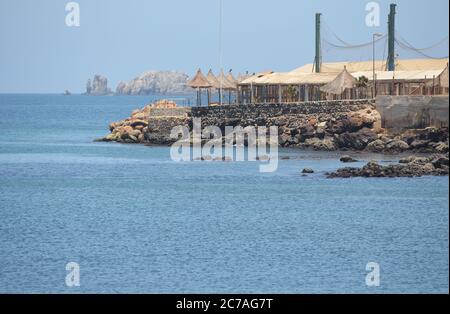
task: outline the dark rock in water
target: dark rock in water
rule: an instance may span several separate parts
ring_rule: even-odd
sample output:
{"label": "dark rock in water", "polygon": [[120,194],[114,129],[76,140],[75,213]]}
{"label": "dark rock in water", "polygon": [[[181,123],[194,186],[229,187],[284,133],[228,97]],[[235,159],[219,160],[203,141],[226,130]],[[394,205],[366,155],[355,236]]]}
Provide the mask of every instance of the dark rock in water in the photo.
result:
{"label": "dark rock in water", "polygon": [[346,163],[351,163],[358,162],[358,160],[353,159],[351,156],[345,155],[341,157],[340,160],[341,162]]}
{"label": "dark rock in water", "polygon": [[418,158],[415,156],[409,156],[404,158],[403,158],[399,160],[399,163],[402,164],[408,164],[415,161]]}
{"label": "dark rock in water", "polygon": [[310,168],[305,168],[304,170],[303,168],[302,174],[313,174],[314,172],[314,170]]}
{"label": "dark rock in water", "polygon": [[355,132],[351,133],[347,132],[339,135],[335,134],[335,142],[339,148],[347,148],[359,150],[362,150],[367,147],[368,144],[374,141],[379,137],[374,132],[369,129],[365,128]]}
{"label": "dark rock in water", "polygon": [[431,162],[435,168],[440,169],[444,169],[449,167],[449,158],[444,156],[436,156]]}
{"label": "dark rock in water", "polygon": [[435,156],[424,158],[410,157],[407,159],[402,159],[402,164],[383,166],[373,161],[370,162],[362,168],[346,168],[338,169],[336,172],[328,174],[328,178],[340,178],[363,177],[409,177],[432,176],[449,176],[448,156],[440,155],[442,156]]}

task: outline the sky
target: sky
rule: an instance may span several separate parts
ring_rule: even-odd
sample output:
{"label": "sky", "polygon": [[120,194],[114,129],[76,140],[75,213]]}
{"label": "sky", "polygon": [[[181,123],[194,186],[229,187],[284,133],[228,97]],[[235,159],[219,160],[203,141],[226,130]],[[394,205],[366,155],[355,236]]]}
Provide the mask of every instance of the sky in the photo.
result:
{"label": "sky", "polygon": [[[120,80],[129,81],[144,71],[153,70],[177,70],[193,75],[199,67],[206,72],[210,68],[216,71],[220,68],[219,0],[78,0],[80,11],[80,27],[70,27],[66,25],[66,4],[71,1],[59,0],[0,0],[0,93],[61,93],[67,89],[75,93],[83,92],[88,78],[92,78],[94,74],[102,74],[108,78],[109,87],[114,90]],[[379,0],[381,18],[379,27],[366,26],[366,0],[223,0],[223,68],[235,72],[288,71],[314,60],[314,20],[316,12],[321,12],[328,29],[347,42],[357,44],[371,41],[373,32],[386,33],[387,18],[390,2],[397,2],[397,32],[415,47],[428,47],[448,36],[449,22],[449,2],[445,0]],[[429,51],[435,57],[448,57],[448,39],[446,44]],[[372,54],[365,50],[351,58],[371,60]],[[412,52],[401,51],[399,58],[414,58],[421,57]],[[322,61],[336,61],[337,56],[328,53]],[[383,48],[377,46],[377,54],[383,56]]]}

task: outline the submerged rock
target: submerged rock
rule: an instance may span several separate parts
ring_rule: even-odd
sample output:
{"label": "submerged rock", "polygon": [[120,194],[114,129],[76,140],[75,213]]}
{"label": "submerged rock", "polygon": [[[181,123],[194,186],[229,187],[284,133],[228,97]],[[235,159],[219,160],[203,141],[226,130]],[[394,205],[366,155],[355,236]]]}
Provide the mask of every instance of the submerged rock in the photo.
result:
{"label": "submerged rock", "polygon": [[302,174],[313,174],[314,172],[314,170],[310,168],[305,168],[304,170],[303,168]]}
{"label": "submerged rock", "polygon": [[346,163],[351,163],[358,162],[358,160],[353,159],[351,156],[345,155],[341,157],[340,160],[341,162]]}

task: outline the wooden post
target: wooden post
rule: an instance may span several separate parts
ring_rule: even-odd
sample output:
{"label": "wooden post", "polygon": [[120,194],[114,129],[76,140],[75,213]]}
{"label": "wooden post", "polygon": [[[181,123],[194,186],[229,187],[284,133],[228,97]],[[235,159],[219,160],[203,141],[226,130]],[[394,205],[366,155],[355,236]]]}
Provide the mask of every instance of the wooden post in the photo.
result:
{"label": "wooden post", "polygon": [[435,75],[433,75],[433,80],[432,95],[436,94],[435,93],[435,78],[436,80]]}
{"label": "wooden post", "polygon": [[208,107],[210,106],[211,102],[211,90],[209,87],[207,90],[207,95]]}
{"label": "wooden post", "polygon": [[196,104],[198,107],[200,103],[199,98],[199,90],[201,89],[197,88],[197,99]]}
{"label": "wooden post", "polygon": [[281,104],[282,102],[282,94],[281,85],[278,85],[278,103]]}

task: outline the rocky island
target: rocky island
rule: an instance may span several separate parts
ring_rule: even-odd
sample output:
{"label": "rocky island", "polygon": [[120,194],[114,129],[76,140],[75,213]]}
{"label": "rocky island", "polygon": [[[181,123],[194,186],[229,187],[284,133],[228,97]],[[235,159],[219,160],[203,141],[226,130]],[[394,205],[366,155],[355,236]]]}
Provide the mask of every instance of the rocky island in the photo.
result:
{"label": "rocky island", "polygon": [[184,73],[173,71],[148,71],[143,73],[129,82],[120,81],[116,89],[116,95],[162,95],[192,93],[191,89],[187,87],[188,75]]}
{"label": "rocky island", "polygon": [[89,78],[86,84],[86,91],[85,95],[94,96],[103,96],[112,94],[111,90],[108,87],[108,80],[105,76],[97,74],[98,75],[95,75],[92,81]]}

